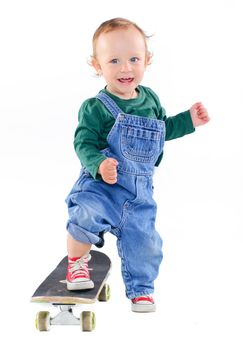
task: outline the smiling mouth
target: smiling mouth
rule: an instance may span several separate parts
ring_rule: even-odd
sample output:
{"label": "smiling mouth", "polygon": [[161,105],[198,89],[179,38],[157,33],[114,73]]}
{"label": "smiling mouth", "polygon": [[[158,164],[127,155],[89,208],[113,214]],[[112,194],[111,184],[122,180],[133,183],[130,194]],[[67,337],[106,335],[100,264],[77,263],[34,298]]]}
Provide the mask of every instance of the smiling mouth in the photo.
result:
{"label": "smiling mouth", "polygon": [[134,78],[122,78],[118,79],[118,81],[124,84],[125,83],[129,83],[133,82]]}

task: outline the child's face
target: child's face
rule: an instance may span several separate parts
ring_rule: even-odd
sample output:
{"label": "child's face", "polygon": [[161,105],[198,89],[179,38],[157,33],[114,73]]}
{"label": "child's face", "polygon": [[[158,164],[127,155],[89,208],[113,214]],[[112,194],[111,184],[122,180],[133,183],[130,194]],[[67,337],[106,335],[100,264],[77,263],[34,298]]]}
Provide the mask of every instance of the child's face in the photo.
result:
{"label": "child's face", "polygon": [[126,29],[121,29],[101,34],[98,38],[96,45],[96,58],[93,63],[94,67],[99,74],[102,74],[107,84],[107,90],[113,94],[125,99],[132,98],[136,96],[135,90],[142,80],[148,61],[148,55],[146,51],[145,42],[141,33],[135,28],[132,26]]}

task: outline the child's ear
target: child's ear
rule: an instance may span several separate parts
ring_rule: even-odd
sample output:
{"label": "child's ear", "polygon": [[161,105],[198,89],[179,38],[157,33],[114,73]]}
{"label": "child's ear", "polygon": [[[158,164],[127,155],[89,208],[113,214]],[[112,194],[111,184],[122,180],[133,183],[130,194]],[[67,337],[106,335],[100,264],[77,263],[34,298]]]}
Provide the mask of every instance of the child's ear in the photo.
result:
{"label": "child's ear", "polygon": [[95,70],[98,75],[102,75],[102,70],[100,65],[98,61],[93,57],[92,56],[91,64]]}
{"label": "child's ear", "polygon": [[148,52],[146,58],[146,65],[150,65],[152,63],[152,59],[153,55],[151,52]]}

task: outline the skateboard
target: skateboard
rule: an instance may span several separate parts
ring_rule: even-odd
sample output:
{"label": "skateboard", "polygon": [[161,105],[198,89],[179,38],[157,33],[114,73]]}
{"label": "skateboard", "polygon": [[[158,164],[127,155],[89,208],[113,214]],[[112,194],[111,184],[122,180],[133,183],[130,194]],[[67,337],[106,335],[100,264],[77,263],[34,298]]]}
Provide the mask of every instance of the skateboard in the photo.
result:
{"label": "skateboard", "polygon": [[108,256],[101,252],[92,249],[90,253],[91,257],[89,262],[90,276],[94,283],[94,287],[95,288],[77,291],[68,291],[66,284],[66,276],[68,261],[67,256],[61,260],[57,266],[40,285],[36,290],[31,298],[31,302],[44,303],[48,303],[59,307],[60,311],[55,317],[51,317],[49,311],[39,311],[36,316],[36,328],[40,331],[48,331],[51,325],[80,325],[83,331],[93,331],[95,328],[95,316],[94,312],[88,311],[83,311],[80,315],[80,319],[73,314],[73,308],[78,305],[95,303],[97,300],[102,301],[108,301],[110,297],[110,290],[109,286],[106,282],[111,268],[111,262]]}

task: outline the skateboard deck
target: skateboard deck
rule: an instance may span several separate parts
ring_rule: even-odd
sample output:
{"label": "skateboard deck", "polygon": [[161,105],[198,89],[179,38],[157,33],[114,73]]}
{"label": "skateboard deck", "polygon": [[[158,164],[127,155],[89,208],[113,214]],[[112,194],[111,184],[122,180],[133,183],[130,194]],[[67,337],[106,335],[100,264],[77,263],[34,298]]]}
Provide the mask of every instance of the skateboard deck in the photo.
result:
{"label": "skateboard deck", "polygon": [[90,289],[75,291],[71,291],[67,290],[66,279],[68,260],[67,256],[61,260],[57,266],[39,286],[31,297],[31,302],[48,303],[59,306],[62,312],[54,318],[50,317],[49,312],[44,311],[37,313],[36,324],[37,329],[41,330],[49,330],[50,324],[80,324],[81,318],[84,325],[86,319],[86,326],[82,326],[84,330],[94,330],[94,313],[84,312],[78,320],[72,313],[72,307],[79,304],[88,304],[93,303],[97,300],[102,301],[107,301],[109,298],[109,286],[105,283],[111,267],[111,262],[108,256],[101,252],[92,249],[90,253],[91,257],[89,262],[90,276],[94,283],[94,288]]}

